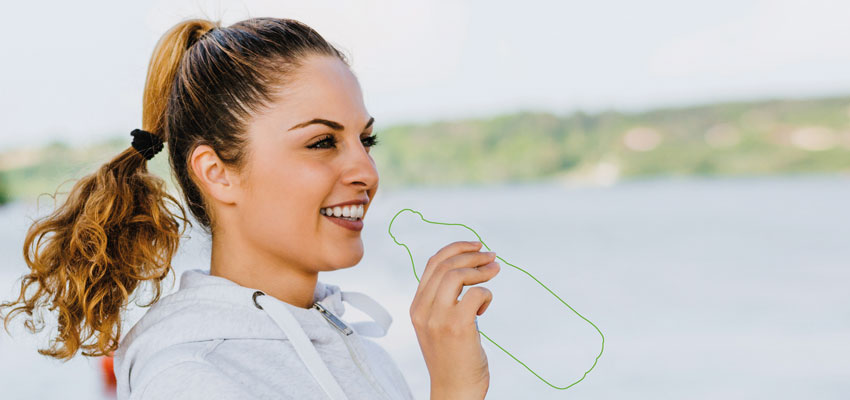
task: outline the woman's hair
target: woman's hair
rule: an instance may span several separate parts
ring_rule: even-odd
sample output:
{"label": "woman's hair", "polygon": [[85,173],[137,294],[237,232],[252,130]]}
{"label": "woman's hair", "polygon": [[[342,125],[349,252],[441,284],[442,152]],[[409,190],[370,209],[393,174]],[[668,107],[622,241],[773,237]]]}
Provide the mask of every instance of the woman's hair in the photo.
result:
{"label": "woman's hair", "polygon": [[[121,312],[127,306],[129,297],[140,283],[149,281],[154,293],[151,302],[139,306],[148,307],[160,299],[160,283],[171,270],[170,262],[178,247],[180,222],[192,226],[180,202],[167,192],[164,180],[148,172],[145,158],[131,146],[93,173],[76,181],[65,201],[49,215],[34,222],[27,232],[24,244],[24,258],[31,271],[22,277],[20,293],[17,300],[0,304],[0,310],[12,308],[3,319],[7,333],[10,318],[24,311],[29,317],[24,325],[34,334],[44,328],[41,318],[33,318],[33,311],[43,306],[58,313],[58,334],[47,349],[38,349],[41,354],[68,361],[81,347],[85,356],[105,356],[117,349],[121,334]],[[143,128],[167,142],[170,165],[189,210],[209,235],[213,233],[215,220],[188,165],[190,155],[197,145],[210,145],[225,164],[242,173],[246,164],[246,128],[250,115],[274,100],[273,92],[287,84],[306,56],[321,55],[336,57],[350,65],[345,55],[309,27],[293,19],[253,18],[222,28],[219,22],[197,19],[180,22],[164,34],[155,47],[148,68],[143,97]],[[168,204],[176,205],[176,211],[169,210]],[[35,287],[35,293],[27,293],[31,286]]]}

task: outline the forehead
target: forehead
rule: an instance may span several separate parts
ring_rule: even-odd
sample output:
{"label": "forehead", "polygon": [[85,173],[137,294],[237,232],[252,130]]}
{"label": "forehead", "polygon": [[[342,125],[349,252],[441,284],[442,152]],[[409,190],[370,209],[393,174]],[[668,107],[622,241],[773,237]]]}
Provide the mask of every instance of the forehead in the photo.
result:
{"label": "forehead", "polygon": [[345,63],[337,58],[328,56],[309,56],[290,78],[286,86],[278,91],[277,99],[272,108],[281,112],[286,120],[301,122],[306,119],[319,118],[350,121],[362,125],[369,117],[364,104],[361,90],[358,81]]}

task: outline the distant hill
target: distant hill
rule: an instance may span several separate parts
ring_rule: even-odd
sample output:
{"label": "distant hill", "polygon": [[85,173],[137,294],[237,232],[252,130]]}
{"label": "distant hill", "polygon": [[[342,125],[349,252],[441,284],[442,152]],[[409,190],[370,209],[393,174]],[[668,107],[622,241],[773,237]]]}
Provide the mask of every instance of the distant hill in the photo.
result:
{"label": "distant hill", "polygon": [[[850,173],[850,100],[849,96],[817,99],[732,102],[631,113],[612,111],[591,114],[576,112],[564,115],[535,112],[521,112],[484,118],[467,119],[421,124],[408,124],[376,128],[380,143],[371,151],[379,169],[381,186],[477,184],[548,180],[559,180],[592,184],[610,184],[622,179],[651,176],[758,175],[800,173]],[[58,142],[39,149],[15,150],[0,154],[0,169],[11,198],[31,198],[43,192],[52,193],[62,181],[66,181],[59,191],[67,191],[72,185],[66,180],[79,178],[129,146],[131,138],[129,134],[92,146],[77,149]],[[160,155],[149,163],[150,169],[164,177],[169,173],[167,158]]]}
{"label": "distant hill", "polygon": [[0,205],[7,203],[11,198],[8,187],[7,186],[5,181],[6,179],[4,175],[0,173]]}
{"label": "distant hill", "polygon": [[804,100],[779,100],[712,104],[683,108],[661,109],[639,113],[605,112],[593,114],[578,112],[562,116],[545,113],[524,112],[487,118],[390,127],[378,133],[383,142],[374,148],[373,154],[382,174],[382,184],[446,184],[503,182],[556,179],[606,185],[624,178],[655,176],[733,175],[753,175],[803,173],[850,172],[850,97]]}

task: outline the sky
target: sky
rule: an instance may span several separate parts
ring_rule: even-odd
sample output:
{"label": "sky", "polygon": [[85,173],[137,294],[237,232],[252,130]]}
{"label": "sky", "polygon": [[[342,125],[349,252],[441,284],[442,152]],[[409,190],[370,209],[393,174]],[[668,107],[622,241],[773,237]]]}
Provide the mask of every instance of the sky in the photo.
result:
{"label": "sky", "polygon": [[0,66],[0,150],[36,146],[56,140],[80,145],[126,134],[141,125],[141,98],[148,61],[158,37],[180,20],[198,17],[221,20],[224,26],[249,17],[270,16],[296,19],[309,25],[348,55],[363,90],[366,107],[376,119],[375,129],[393,124],[474,117],[529,110],[567,114],[575,111],[596,112],[608,109],[632,111],[732,100],[850,95],[850,2],[834,0],[590,1],[475,1],[453,0],[417,1],[369,0],[346,1],[218,0],[163,0],[131,1],[6,1],[0,8],[0,52],[3,56]]}

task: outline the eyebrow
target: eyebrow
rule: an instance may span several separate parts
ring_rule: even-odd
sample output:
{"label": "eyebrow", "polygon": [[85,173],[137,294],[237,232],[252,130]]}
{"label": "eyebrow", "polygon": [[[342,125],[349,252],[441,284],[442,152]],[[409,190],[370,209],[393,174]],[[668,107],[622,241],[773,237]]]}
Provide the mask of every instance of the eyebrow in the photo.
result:
{"label": "eyebrow", "polygon": [[[344,130],[344,126],[337,122],[319,118],[314,118],[312,120],[300,123],[296,125],[289,129],[289,131],[296,129],[305,127],[314,124],[322,124],[339,131]],[[374,117],[371,117],[363,129],[364,130],[368,129],[374,122]]]}

